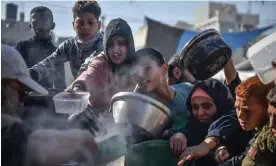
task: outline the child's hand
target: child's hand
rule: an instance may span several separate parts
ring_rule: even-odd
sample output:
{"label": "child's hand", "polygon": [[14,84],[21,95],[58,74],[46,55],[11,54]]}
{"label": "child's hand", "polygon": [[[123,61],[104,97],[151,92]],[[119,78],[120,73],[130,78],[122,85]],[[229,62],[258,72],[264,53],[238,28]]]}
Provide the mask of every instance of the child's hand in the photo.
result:
{"label": "child's hand", "polygon": [[230,157],[230,155],[228,151],[227,147],[223,146],[221,146],[217,149],[216,154],[216,158],[220,163],[225,161],[226,160]]}
{"label": "child's hand", "polygon": [[181,153],[184,152],[187,146],[187,140],[184,134],[180,133],[177,133],[175,134],[171,137],[169,141],[170,145],[170,148],[175,155],[180,156]]}

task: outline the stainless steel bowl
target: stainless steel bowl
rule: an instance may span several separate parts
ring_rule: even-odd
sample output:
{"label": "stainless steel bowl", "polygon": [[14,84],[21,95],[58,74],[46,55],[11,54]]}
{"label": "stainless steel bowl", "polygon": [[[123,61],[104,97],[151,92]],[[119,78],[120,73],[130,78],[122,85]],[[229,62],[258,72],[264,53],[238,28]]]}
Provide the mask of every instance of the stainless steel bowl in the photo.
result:
{"label": "stainless steel bowl", "polygon": [[113,113],[113,116],[115,123],[126,123],[134,125],[139,127],[145,130],[151,134],[155,138],[159,137],[168,126],[171,122],[171,115],[169,109],[164,105],[158,101],[154,99],[147,96],[135,93],[129,92],[121,92],[114,95],[111,100],[111,109]]}

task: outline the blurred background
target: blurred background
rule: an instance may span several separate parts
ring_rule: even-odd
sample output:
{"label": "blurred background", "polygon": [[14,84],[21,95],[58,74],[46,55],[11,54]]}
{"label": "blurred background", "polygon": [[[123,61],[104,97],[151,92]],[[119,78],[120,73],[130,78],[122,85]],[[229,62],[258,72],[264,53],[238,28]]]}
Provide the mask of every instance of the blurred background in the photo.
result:
{"label": "blurred background", "polygon": [[[152,47],[161,51],[167,60],[175,53],[179,53],[187,41],[191,39],[197,32],[207,29],[212,28],[216,29],[222,35],[233,50],[233,60],[237,69],[243,71],[252,71],[252,68],[246,57],[246,50],[253,44],[264,37],[276,31],[276,2],[270,1],[181,1],[98,1],[102,9],[102,14],[101,18],[103,31],[110,20],[119,17],[123,18],[128,22],[132,29],[134,37],[136,50],[145,47]],[[32,32],[29,28],[30,13],[31,9],[37,6],[45,6],[51,9],[53,13],[56,26],[52,33],[53,41],[56,46],[65,40],[75,35],[72,25],[73,18],[72,13],[72,7],[76,1],[1,1],[1,42],[7,44],[14,46],[18,41],[27,39],[33,36]],[[66,64],[66,82],[69,84],[72,80],[71,74],[69,68],[69,64]]]}

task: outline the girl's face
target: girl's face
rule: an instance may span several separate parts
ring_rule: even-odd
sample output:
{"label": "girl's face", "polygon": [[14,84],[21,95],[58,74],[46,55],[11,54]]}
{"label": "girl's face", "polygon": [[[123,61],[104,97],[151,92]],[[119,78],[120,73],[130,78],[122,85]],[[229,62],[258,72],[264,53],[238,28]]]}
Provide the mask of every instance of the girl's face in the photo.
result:
{"label": "girl's face", "polygon": [[217,111],[217,110],[216,106],[212,100],[205,97],[197,96],[199,97],[194,97],[191,102],[192,110],[192,112],[195,118],[201,122],[206,123],[212,122],[212,120],[214,116]]}
{"label": "girl's face", "polygon": [[127,54],[127,43],[124,37],[122,36],[115,35],[108,41],[107,46],[108,50],[106,51],[109,53],[107,53],[111,60],[114,64],[121,64],[125,61]]}

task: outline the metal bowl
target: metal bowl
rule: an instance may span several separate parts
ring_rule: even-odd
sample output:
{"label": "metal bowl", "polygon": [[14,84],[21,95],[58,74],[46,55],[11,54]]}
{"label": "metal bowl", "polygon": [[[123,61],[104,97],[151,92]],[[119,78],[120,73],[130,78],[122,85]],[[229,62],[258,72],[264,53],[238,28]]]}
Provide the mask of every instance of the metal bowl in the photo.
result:
{"label": "metal bowl", "polygon": [[155,138],[161,137],[161,135],[171,122],[171,117],[170,110],[164,105],[158,101],[154,99],[147,96],[135,93],[129,92],[121,92],[114,95],[111,100],[111,109],[113,113],[113,116],[115,123],[126,123],[137,126],[143,129],[151,134]]}
{"label": "metal bowl", "polygon": [[192,75],[198,80],[205,80],[212,77],[220,71],[228,61],[231,58],[232,52],[231,48],[226,44],[217,31],[213,29],[209,29],[198,34],[184,46],[180,56],[180,66],[187,68]]}

